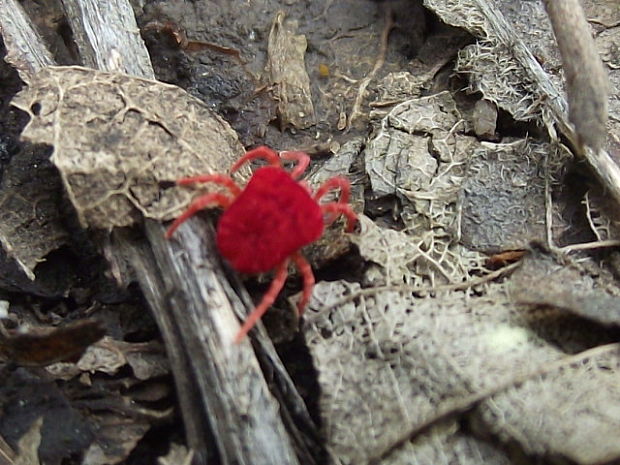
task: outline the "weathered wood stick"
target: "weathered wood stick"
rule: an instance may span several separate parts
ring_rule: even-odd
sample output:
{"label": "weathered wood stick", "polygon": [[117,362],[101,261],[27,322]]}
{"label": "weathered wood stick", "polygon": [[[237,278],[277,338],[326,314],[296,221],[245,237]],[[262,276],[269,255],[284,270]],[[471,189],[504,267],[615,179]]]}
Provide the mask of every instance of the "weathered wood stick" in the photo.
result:
{"label": "weathered wood stick", "polygon": [[574,126],[580,143],[598,151],[604,147],[607,134],[606,124],[608,116],[608,77],[597,51],[591,34],[591,30],[579,1],[575,0],[543,0],[552,25],[562,60],[566,81],[569,109],[569,119]]}

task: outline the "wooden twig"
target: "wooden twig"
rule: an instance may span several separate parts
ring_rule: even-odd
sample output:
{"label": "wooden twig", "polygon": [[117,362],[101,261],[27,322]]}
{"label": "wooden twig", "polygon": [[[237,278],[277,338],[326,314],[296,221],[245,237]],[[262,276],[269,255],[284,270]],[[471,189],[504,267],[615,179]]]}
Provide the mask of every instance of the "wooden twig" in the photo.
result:
{"label": "wooden twig", "polygon": [[591,29],[587,21],[579,0],[543,0],[552,25],[562,60],[566,81],[569,109],[569,118],[574,126],[579,142],[597,151],[601,150],[605,143],[607,134],[606,123],[608,116],[608,80],[606,71],[596,49],[591,33]]}
{"label": "wooden twig", "polygon": [[347,127],[350,128],[354,122],[361,114],[360,109],[363,101],[365,97],[366,89],[377,73],[382,67],[385,61],[388,45],[389,35],[394,26],[393,12],[389,6],[385,7],[384,24],[379,43],[379,49],[375,63],[371,71],[362,80],[358,88],[357,95],[354,101],[351,113],[348,119]]}

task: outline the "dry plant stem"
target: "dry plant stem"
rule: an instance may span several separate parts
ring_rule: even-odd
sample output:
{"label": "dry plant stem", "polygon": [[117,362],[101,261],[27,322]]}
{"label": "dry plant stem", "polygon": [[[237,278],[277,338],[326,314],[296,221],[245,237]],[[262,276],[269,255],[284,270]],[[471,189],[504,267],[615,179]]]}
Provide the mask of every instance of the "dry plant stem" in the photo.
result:
{"label": "dry plant stem", "polygon": [[[206,464],[208,438],[214,437],[220,464],[294,464],[299,463],[283,421],[294,438],[297,451],[306,463],[316,463],[309,450],[321,450],[315,439],[299,431],[296,425],[303,425],[303,431],[313,431],[313,425],[302,401],[269,340],[258,330],[256,339],[259,355],[270,371],[275,391],[280,401],[280,406],[271,395],[249,342],[233,346],[232,339],[239,325],[234,313],[243,314],[250,301],[246,294],[242,294],[243,302],[231,287],[219,264],[212,233],[204,222],[190,221],[175,241],[165,240],[163,225],[148,220],[144,225],[148,240],[131,238],[125,231],[113,232],[114,255],[129,257],[164,338],[176,385],[189,447],[195,450],[194,464]],[[89,55],[85,60],[100,69],[122,72],[127,64],[141,64],[132,71],[140,76],[153,77],[147,53],[128,14],[132,11],[129,2],[116,1],[93,4],[92,0],[65,0],[65,8],[79,13],[70,16],[72,30],[85,32],[76,36],[82,52]],[[42,67],[51,64],[35,57],[45,56],[46,46],[38,36],[23,36],[9,27],[17,22],[12,18],[23,13],[19,4],[9,0],[0,0],[0,7],[4,8],[0,21],[5,41],[27,54],[24,62],[33,64],[23,72],[25,78]],[[113,39],[99,41],[100,36]]]}
{"label": "dry plant stem", "polygon": [[608,82],[607,75],[602,62],[598,55],[589,25],[586,19],[579,0],[544,0],[545,7],[550,18],[562,59],[566,79],[569,108],[569,119],[573,124],[580,142],[596,151],[601,150],[605,143],[607,133],[606,124],[608,116],[607,106],[608,100]]}
{"label": "dry plant stem", "polygon": [[16,454],[0,435],[0,465],[13,465],[16,455]]}
{"label": "dry plant stem", "polygon": [[361,114],[360,109],[364,99],[366,90],[371,81],[384,64],[387,51],[389,35],[394,26],[393,13],[390,7],[385,7],[385,21],[380,40],[380,46],[376,61],[370,73],[361,81],[348,121],[348,127],[350,128],[354,122]]}
{"label": "dry plant stem", "polygon": [[439,412],[433,417],[403,434],[403,436],[379,454],[369,460],[369,465],[377,465],[395,451],[408,442],[427,431],[434,426],[443,421],[468,412],[472,410],[483,402],[510,389],[517,388],[531,380],[573,365],[580,364],[589,359],[614,353],[620,351],[620,343],[613,343],[586,350],[577,354],[565,357],[550,363],[538,369],[473,395],[468,398],[460,400],[457,405],[450,406]]}
{"label": "dry plant stem", "polygon": [[562,252],[568,253],[578,251],[590,250],[594,249],[603,248],[609,248],[620,247],[620,240],[602,240],[591,242],[567,245],[558,249]]}
{"label": "dry plant stem", "polygon": [[553,236],[553,202],[550,183],[551,183],[551,175],[549,172],[549,157],[548,154],[544,157],[544,167],[545,189],[545,219],[546,243],[549,250],[557,252],[558,248],[555,244]]}

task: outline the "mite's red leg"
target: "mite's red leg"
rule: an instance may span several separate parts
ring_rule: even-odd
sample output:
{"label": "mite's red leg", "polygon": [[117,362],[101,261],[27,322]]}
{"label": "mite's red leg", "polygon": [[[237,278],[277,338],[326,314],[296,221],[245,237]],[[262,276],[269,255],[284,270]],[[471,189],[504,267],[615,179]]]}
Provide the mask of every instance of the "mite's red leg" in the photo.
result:
{"label": "mite's red leg", "polygon": [[[313,198],[318,202],[319,202],[321,198],[331,190],[338,188],[340,189],[340,194],[338,200],[334,203],[343,204],[348,204],[350,196],[350,189],[351,189],[349,180],[345,177],[337,176],[329,179],[316,191]],[[338,218],[338,214],[331,214],[326,223],[327,225],[331,224]]]}
{"label": "mite's red leg", "polygon": [[191,203],[186,211],[176,219],[168,229],[165,236],[168,240],[180,225],[201,210],[212,205],[226,208],[232,203],[232,199],[225,195],[220,193],[208,193],[197,198]]}
{"label": "mite's red leg", "polygon": [[197,183],[205,183],[210,182],[214,183],[219,184],[227,188],[234,197],[238,196],[242,190],[235,182],[230,176],[222,174],[212,174],[208,175],[200,175],[182,178],[176,181],[177,185],[189,185]]}
{"label": "mite's red leg", "polygon": [[332,215],[328,221],[328,224],[332,222],[340,215],[344,215],[347,219],[347,225],[346,232],[352,232],[358,219],[357,215],[352,209],[350,205],[337,202],[331,202],[320,206],[321,210],[325,213],[335,213],[336,215]]}
{"label": "mite's red leg", "polygon": [[302,315],[311,297],[312,291],[315,283],[315,279],[310,265],[304,257],[298,252],[292,254],[292,258],[300,272],[303,279],[303,289],[302,296],[298,303],[298,316]]}
{"label": "mite's red leg", "polygon": [[351,186],[349,181],[346,177],[337,176],[329,179],[315,192],[314,196],[314,200],[319,201],[325,194],[331,190],[336,188],[340,188],[340,195],[337,203],[341,203],[346,204],[349,202]]}
{"label": "mite's red leg", "polygon": [[285,151],[280,154],[280,158],[287,160],[292,160],[297,161],[296,166],[292,169],[290,173],[292,178],[295,179],[302,175],[310,163],[310,157],[306,153],[297,151]]}
{"label": "mite's red leg", "polygon": [[280,292],[286,280],[288,272],[288,267],[289,259],[287,259],[277,268],[275,276],[269,288],[263,297],[261,301],[250,314],[246,319],[241,328],[235,337],[234,342],[239,343],[253,327],[266,311],[273,303]]}
{"label": "mite's red leg", "polygon": [[256,148],[245,153],[239,160],[235,162],[231,168],[230,173],[232,173],[239,169],[241,165],[249,161],[257,158],[266,160],[269,164],[273,166],[280,167],[281,165],[280,159],[276,152],[265,146],[261,146]]}

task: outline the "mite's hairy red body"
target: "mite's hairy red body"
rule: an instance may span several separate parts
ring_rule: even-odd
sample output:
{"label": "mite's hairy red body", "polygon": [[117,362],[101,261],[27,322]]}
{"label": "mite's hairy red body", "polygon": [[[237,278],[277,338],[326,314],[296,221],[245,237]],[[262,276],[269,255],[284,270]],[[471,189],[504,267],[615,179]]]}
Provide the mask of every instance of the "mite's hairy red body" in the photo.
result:
{"label": "mite's hairy red body", "polygon": [[[296,181],[310,163],[308,155],[302,152],[283,152],[279,155],[267,147],[259,147],[247,153],[231,167],[231,173],[250,160],[258,158],[266,160],[270,165],[256,170],[245,188],[240,188],[230,176],[222,174],[202,175],[179,179],[176,184],[183,185],[211,182],[228,188],[229,194],[218,192],[207,193],[195,199],[184,213],[175,220],[166,233],[167,239],[185,221],[202,209],[212,206],[219,206],[226,209],[218,222],[216,243],[221,253],[237,271],[247,273],[258,273],[275,270],[275,276],[270,287],[261,301],[250,314],[234,339],[239,343],[275,300],[286,280],[290,260],[298,267],[304,283],[302,296],[298,304],[298,314],[302,313],[309,300],[315,282],[311,267],[299,251],[302,247],[319,239],[323,231],[325,214],[329,225],[343,214],[347,219],[347,231],[353,230],[357,217],[349,205],[350,185],[345,177],[330,178],[313,194],[303,182]],[[320,200],[328,191],[339,188],[340,194],[338,201],[320,204]],[[297,165],[289,172],[282,168],[281,159],[297,161]]]}
{"label": "mite's hairy red body", "polygon": [[278,167],[265,167],[257,170],[243,191],[223,214],[217,226],[217,244],[221,253],[237,271],[248,273],[259,273],[269,271],[273,269],[296,251],[320,238],[324,228],[322,211],[318,204],[303,186],[291,178],[289,173]]}

